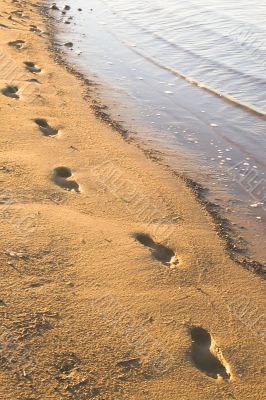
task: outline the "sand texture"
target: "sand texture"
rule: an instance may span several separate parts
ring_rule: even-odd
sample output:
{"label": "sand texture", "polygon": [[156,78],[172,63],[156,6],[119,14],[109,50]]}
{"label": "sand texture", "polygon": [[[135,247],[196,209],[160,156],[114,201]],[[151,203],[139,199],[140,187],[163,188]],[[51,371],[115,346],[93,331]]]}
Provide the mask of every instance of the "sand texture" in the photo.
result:
{"label": "sand texture", "polygon": [[0,1],[0,128],[1,232],[0,251],[1,269],[0,292],[0,398],[4,400],[70,399],[133,400],[220,400],[224,399],[265,400],[265,283],[260,277],[234,263],[225,251],[225,243],[219,236],[213,220],[183,181],[149,158],[135,145],[124,140],[118,132],[95,116],[89,100],[84,99],[85,84],[55,61],[48,50],[49,40],[37,1]]}

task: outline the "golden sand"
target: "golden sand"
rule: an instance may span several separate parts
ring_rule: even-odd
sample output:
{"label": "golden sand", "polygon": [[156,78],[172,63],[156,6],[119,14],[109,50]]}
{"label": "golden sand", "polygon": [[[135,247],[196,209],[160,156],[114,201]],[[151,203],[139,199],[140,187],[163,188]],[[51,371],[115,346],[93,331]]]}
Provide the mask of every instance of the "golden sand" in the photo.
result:
{"label": "golden sand", "polygon": [[1,121],[0,130],[1,153],[0,168],[1,186],[0,211],[1,215],[0,352],[0,398],[4,400],[118,399],[209,400],[219,399],[265,400],[265,293],[262,279],[234,263],[227,254],[212,219],[185,183],[163,167],[148,159],[138,147],[125,141],[113,128],[95,117],[88,100],[84,99],[84,84],[60,65],[55,63],[48,50],[48,36],[42,32],[46,30],[37,2],[0,0],[0,77],[1,81],[0,108]]}

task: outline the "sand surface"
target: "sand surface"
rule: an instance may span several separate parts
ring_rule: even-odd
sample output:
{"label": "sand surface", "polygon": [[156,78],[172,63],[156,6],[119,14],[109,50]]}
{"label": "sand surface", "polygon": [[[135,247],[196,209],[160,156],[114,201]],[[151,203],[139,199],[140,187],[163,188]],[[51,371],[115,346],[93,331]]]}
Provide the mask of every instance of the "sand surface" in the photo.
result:
{"label": "sand surface", "polygon": [[0,117],[1,240],[0,245],[1,272],[0,291],[0,398],[4,400],[118,399],[211,400],[230,399],[265,400],[265,344],[265,283],[261,278],[242,268],[231,260],[210,216],[184,182],[145,156],[138,147],[125,141],[112,127],[96,118],[84,96],[84,84],[54,61],[48,50],[49,41],[37,1],[0,1]]}

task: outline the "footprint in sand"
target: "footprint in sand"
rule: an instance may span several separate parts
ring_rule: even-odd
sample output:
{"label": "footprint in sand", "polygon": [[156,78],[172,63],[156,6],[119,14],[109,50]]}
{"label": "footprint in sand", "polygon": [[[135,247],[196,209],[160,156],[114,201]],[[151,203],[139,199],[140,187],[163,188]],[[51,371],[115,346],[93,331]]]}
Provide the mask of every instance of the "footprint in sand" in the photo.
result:
{"label": "footprint in sand", "polygon": [[77,182],[73,179],[69,179],[73,177],[73,175],[71,169],[67,167],[62,166],[54,169],[53,174],[53,181],[59,186],[66,190],[70,191],[74,191],[78,193],[80,193],[80,188]]}
{"label": "footprint in sand", "polygon": [[211,336],[206,330],[200,327],[193,327],[191,330],[192,347],[191,352],[192,359],[196,367],[210,377],[216,379],[221,378],[225,380],[231,380],[231,375],[230,368],[224,359],[220,350]]}
{"label": "footprint in sand", "polygon": [[156,243],[149,235],[141,233],[138,233],[134,235],[135,239],[143,245],[149,248],[151,252],[153,258],[162,263],[166,265],[170,265],[170,267],[174,268],[174,266],[178,265],[179,261],[176,256],[173,250],[161,244]]}
{"label": "footprint in sand", "polygon": [[25,61],[27,62],[24,62],[26,70],[32,73],[40,73],[42,71],[39,67],[35,65],[35,63],[29,61]]}
{"label": "footprint in sand", "polygon": [[8,97],[15,99],[19,99],[19,95],[17,94],[19,90],[19,88],[17,86],[13,85],[9,85],[2,89],[1,92],[2,94]]}
{"label": "footprint in sand", "polygon": [[39,126],[40,131],[46,136],[55,136],[58,134],[59,130],[52,127],[48,124],[47,120],[40,118],[38,118],[33,121]]}
{"label": "footprint in sand", "polygon": [[23,46],[24,43],[25,45],[25,41],[21,40],[14,40],[16,41],[12,41],[8,43],[9,46],[14,47],[17,49],[21,49]]}

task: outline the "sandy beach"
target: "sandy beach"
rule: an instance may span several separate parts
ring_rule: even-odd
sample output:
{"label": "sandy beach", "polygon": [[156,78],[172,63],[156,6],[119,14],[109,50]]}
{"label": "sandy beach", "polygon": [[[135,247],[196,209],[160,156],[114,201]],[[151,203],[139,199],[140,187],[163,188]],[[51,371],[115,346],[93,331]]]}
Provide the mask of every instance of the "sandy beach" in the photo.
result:
{"label": "sandy beach", "polygon": [[92,108],[92,100],[86,96],[87,85],[59,62],[51,51],[49,33],[41,12],[44,2],[0,0],[0,72],[1,158],[0,165],[1,187],[0,210],[1,219],[0,348],[0,398],[7,400],[59,400],[63,399],[140,400],[214,400],[261,400],[265,398],[265,347],[266,343],[265,280],[233,261],[226,250],[227,245],[218,232],[216,223],[185,182],[147,156],[134,144],[126,140],[110,123],[97,118]]}

